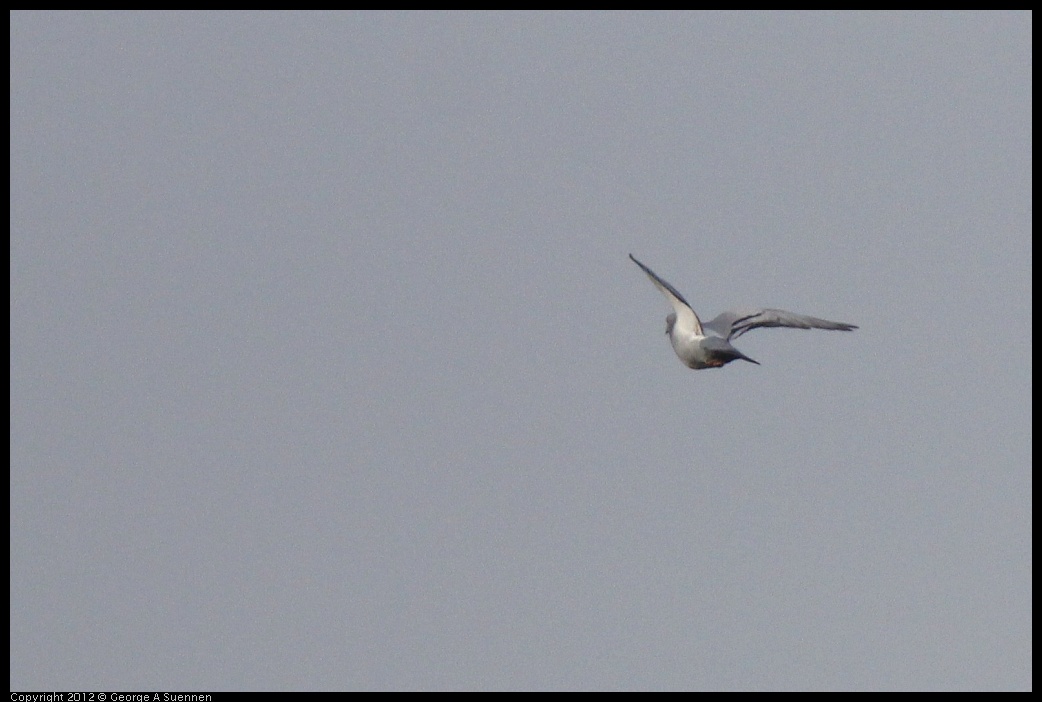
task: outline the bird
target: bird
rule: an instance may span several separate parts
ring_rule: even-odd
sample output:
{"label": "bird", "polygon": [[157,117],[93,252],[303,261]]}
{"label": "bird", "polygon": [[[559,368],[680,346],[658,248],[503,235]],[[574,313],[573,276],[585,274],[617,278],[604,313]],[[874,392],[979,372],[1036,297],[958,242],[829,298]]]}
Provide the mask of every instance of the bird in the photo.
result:
{"label": "bird", "polygon": [[687,366],[693,369],[720,368],[733,361],[742,360],[758,365],[760,363],[740,352],[730,341],[753,329],[764,327],[780,327],[850,331],[857,329],[856,325],[831,321],[778,309],[764,308],[751,308],[723,312],[710,321],[702,324],[698,316],[682,295],[669,283],[660,277],[630,253],[629,258],[646,273],[653,283],[665,296],[675,310],[666,317],[666,333],[677,356]]}

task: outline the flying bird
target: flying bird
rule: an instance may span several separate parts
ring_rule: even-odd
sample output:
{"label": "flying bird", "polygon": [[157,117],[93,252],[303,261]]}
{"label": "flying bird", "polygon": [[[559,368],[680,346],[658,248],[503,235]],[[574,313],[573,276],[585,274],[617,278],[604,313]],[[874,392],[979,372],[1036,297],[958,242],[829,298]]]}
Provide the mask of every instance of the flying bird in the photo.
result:
{"label": "flying bird", "polygon": [[675,309],[666,318],[666,331],[676,354],[684,364],[693,369],[718,368],[739,359],[759,365],[759,363],[745,355],[733,346],[730,341],[753,329],[764,327],[780,327],[850,331],[859,328],[854,325],[826,320],[777,309],[749,309],[723,312],[709,322],[703,323],[681,294],[671,285],[630,254],[630,259],[643,270]]}

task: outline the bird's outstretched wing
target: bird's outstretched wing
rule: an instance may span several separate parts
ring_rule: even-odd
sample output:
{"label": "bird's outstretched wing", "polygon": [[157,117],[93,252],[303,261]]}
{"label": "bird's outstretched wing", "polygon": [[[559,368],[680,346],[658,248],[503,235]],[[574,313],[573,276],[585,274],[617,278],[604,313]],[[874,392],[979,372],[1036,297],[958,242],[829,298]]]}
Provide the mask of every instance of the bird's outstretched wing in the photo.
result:
{"label": "bird's outstretched wing", "polygon": [[698,336],[703,336],[702,324],[694,311],[679,292],[671,285],[638,260],[632,254],[628,254],[631,260],[639,266],[649,277],[655,285],[666,297],[673,307],[676,315],[676,330],[684,332],[692,332]]}
{"label": "bird's outstretched wing", "polygon": [[704,324],[704,327],[728,339],[736,338],[753,329],[764,327],[780,327],[850,331],[859,328],[855,325],[831,321],[778,309],[745,309],[725,312]]}

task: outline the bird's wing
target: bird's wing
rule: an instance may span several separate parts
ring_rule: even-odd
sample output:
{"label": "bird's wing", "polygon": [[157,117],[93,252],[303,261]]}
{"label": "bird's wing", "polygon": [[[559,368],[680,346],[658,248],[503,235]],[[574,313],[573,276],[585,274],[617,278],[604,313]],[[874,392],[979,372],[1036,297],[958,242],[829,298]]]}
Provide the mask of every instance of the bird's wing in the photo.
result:
{"label": "bird's wing", "polygon": [[850,331],[859,328],[855,325],[831,321],[777,309],[745,309],[747,310],[725,311],[703,326],[728,339],[736,338],[753,329],[764,327],[784,327],[806,329],[814,328],[818,329]]}
{"label": "bird's wing", "polygon": [[677,317],[674,328],[681,332],[692,332],[700,337],[704,335],[701,322],[694,311],[679,292],[670,284],[658,276],[650,269],[630,254],[630,259],[640,267],[649,277],[655,285],[666,297],[674,308]]}

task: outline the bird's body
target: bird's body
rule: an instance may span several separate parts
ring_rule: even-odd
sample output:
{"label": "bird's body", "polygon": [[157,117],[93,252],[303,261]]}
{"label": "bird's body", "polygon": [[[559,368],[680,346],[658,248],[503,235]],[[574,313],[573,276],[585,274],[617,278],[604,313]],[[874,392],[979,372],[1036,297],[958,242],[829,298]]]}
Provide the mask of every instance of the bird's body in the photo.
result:
{"label": "bird's body", "polygon": [[850,331],[858,328],[854,325],[831,321],[776,309],[754,309],[724,312],[709,322],[703,324],[689,304],[675,288],[630,254],[630,258],[644,271],[675,309],[667,317],[666,331],[675,352],[682,362],[692,369],[717,368],[739,359],[759,365],[757,361],[750,358],[731,345],[730,340],[758,327],[783,327],[807,329],[811,328]]}

